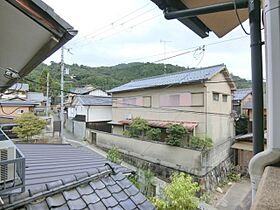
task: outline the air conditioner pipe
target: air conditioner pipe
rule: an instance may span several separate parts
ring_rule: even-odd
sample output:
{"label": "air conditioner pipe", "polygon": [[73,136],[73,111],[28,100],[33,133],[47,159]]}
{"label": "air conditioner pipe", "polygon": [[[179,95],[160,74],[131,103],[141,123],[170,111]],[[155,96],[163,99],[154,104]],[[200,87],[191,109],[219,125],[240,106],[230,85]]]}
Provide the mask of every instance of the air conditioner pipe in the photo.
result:
{"label": "air conditioner pipe", "polygon": [[252,158],[249,164],[249,171],[251,179],[252,193],[252,200],[254,201],[258,187],[260,181],[264,170],[266,166],[272,165],[280,162],[280,131],[279,127],[280,123],[280,97],[279,93],[280,87],[280,81],[279,83],[280,73],[279,69],[280,67],[280,29],[279,25],[280,15],[280,0],[265,0],[264,5],[264,12],[266,24],[265,23],[266,51],[266,62],[267,80],[267,84],[268,110],[268,136],[267,141],[268,147],[266,151],[259,153]]}

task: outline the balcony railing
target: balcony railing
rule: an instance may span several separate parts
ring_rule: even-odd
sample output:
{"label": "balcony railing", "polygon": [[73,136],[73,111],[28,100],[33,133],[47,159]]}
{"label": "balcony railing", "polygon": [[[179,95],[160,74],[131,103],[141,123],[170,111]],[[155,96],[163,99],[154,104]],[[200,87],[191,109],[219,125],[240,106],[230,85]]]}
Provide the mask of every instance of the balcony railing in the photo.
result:
{"label": "balcony railing", "polygon": [[2,130],[0,130],[0,134],[2,137],[6,137],[5,139],[1,138],[0,145],[2,141],[9,142],[9,140],[12,146],[13,144],[13,147],[6,149],[8,148],[0,148],[0,196],[2,195],[14,193],[23,192],[25,189],[25,158],[23,154],[21,152],[11,141],[5,134]]}

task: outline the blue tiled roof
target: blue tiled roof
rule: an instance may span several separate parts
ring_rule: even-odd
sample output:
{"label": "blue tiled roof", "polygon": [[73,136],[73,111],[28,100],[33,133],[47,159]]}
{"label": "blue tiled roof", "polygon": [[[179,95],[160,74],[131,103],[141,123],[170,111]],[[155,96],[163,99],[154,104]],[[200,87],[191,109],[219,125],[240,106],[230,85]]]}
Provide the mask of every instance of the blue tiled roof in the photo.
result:
{"label": "blue tiled roof", "polygon": [[248,95],[252,93],[252,89],[251,88],[247,88],[245,89],[240,89],[236,90],[233,94],[233,100],[241,100],[243,99]]}
{"label": "blue tiled roof", "polygon": [[161,75],[147,78],[138,80],[134,80],[130,82],[120,86],[112,89],[108,91],[109,93],[120,92],[138,89],[163,86],[178,84],[183,84],[197,82],[204,80],[206,80],[210,78],[225,68],[225,64],[219,64],[221,65],[217,65],[203,68],[187,70],[186,71],[178,72],[170,74]]}

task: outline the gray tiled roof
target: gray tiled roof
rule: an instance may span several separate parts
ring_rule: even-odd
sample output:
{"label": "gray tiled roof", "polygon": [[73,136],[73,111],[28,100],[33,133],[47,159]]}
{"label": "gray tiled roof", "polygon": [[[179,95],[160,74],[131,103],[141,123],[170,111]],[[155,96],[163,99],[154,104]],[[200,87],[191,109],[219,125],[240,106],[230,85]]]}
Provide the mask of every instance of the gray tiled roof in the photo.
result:
{"label": "gray tiled roof", "polygon": [[[68,144],[17,144],[18,149],[19,148],[26,158],[26,188],[29,189],[41,184],[42,184],[58,180],[68,176],[87,171],[93,168],[96,168],[104,166],[104,164],[108,162],[104,157],[84,147],[75,147]],[[115,165],[117,167],[117,171],[127,172],[131,170]]]}
{"label": "gray tiled roof", "polygon": [[97,96],[89,95],[79,95],[75,97],[77,98],[77,100],[84,106],[112,106],[112,98],[110,97]]}
{"label": "gray tiled roof", "polygon": [[[242,108],[245,109],[252,109],[253,107],[252,100],[247,101],[245,104],[244,104]],[[267,107],[267,103],[265,98],[264,96],[264,101],[263,106],[264,104],[264,109],[268,108]]]}
{"label": "gray tiled roof", "polygon": [[0,205],[0,209],[13,209],[17,208],[26,209],[96,209],[100,210],[105,209],[155,209],[135,186],[130,183],[123,173],[127,171],[124,167],[109,163],[113,167],[104,166],[108,161],[101,156],[83,147],[77,148],[70,145],[34,144],[17,144],[18,148],[22,151],[26,158],[26,191],[20,194],[16,194],[4,199],[4,206]]}
{"label": "gray tiled roof", "polygon": [[31,101],[42,102],[46,100],[46,99],[43,94],[44,93],[36,92],[28,92],[27,95],[27,99]]}
{"label": "gray tiled roof", "polygon": [[238,90],[234,91],[233,96],[233,100],[237,100],[236,101],[244,99],[246,96],[252,93],[252,89],[251,88],[247,88],[245,89],[236,89]]}
{"label": "gray tiled roof", "polygon": [[25,91],[29,91],[29,84],[23,83],[16,83],[9,88],[7,89],[10,90]]}
{"label": "gray tiled roof", "polygon": [[95,88],[91,86],[87,86],[85,87],[76,87],[70,88],[70,91],[71,93],[80,94],[82,95],[87,94],[92,91],[96,89],[97,88]]}
{"label": "gray tiled roof", "polygon": [[27,191],[21,195],[12,195],[10,198],[10,204],[6,205],[3,209],[13,208],[30,209],[59,209],[64,210],[73,209],[77,210],[82,209],[94,209],[98,210],[117,209],[130,210],[134,209],[149,210],[154,208],[143,194],[121,173],[114,174],[112,170],[108,167],[103,167],[101,168],[95,168],[85,173],[80,174],[49,183]]}
{"label": "gray tiled roof", "polygon": [[31,101],[19,100],[0,100],[0,104],[3,106],[33,106],[38,105],[38,102]]}
{"label": "gray tiled roof", "polygon": [[217,65],[203,68],[187,70],[186,71],[178,72],[170,74],[161,75],[147,78],[138,80],[134,80],[130,82],[120,86],[112,89],[108,91],[110,93],[126,91],[137,89],[147,88],[178,84],[182,84],[198,82],[200,81],[209,79],[219,72],[225,69],[227,67],[223,64],[219,64],[221,65]]}

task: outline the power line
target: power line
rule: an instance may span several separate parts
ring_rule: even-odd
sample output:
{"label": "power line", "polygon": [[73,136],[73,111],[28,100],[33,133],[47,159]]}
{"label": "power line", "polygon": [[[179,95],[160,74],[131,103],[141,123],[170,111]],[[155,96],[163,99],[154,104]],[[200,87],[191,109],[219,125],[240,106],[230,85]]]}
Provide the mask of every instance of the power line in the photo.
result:
{"label": "power line", "polygon": [[[115,24],[121,20],[126,18],[132,15],[137,13],[139,11],[143,9],[149,5],[151,5],[152,4],[148,3],[143,6],[131,12],[126,15],[125,15],[110,23],[98,29],[94,32],[90,33],[79,39],[75,40],[72,44],[76,45],[79,42],[86,38],[95,37],[108,31],[112,30]],[[141,13],[136,16],[129,19],[123,22],[118,24],[118,26],[122,26],[127,23],[132,21],[133,20],[137,19],[139,17],[143,16],[143,15],[148,13],[156,9],[156,7],[153,8]]]}

